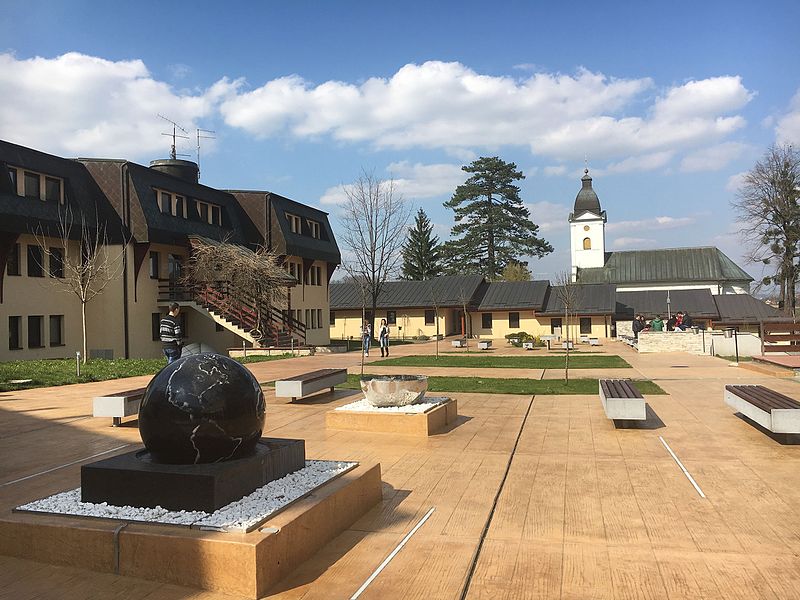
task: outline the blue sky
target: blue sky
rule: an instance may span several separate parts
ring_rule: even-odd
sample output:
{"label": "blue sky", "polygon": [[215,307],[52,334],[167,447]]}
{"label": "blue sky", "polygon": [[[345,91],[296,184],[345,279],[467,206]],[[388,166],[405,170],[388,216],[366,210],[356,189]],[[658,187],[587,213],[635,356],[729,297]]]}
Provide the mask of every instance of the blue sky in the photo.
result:
{"label": "blue sky", "polygon": [[[740,177],[775,141],[800,143],[800,39],[796,34],[800,5],[794,2],[614,3],[474,2],[442,3],[311,2],[269,3],[217,2],[152,3],[48,2],[5,0],[0,8],[0,138],[61,155],[122,157],[144,163],[168,154],[167,126],[155,116],[161,112],[190,130],[199,127],[216,131],[216,140],[204,142],[201,181],[215,187],[268,189],[329,211],[336,230],[337,199],[362,168],[395,179],[408,201],[427,210],[442,240],[448,236],[453,214],[441,206],[464,176],[458,167],[481,155],[498,155],[523,169],[522,196],[556,253],[530,265],[535,277],[550,278],[569,266],[567,216],[579,187],[586,155],[598,195],[609,216],[608,250],[715,244],[741,264],[743,252],[729,205]],[[194,155],[194,143],[178,149]],[[761,268],[742,265],[757,276]]]}

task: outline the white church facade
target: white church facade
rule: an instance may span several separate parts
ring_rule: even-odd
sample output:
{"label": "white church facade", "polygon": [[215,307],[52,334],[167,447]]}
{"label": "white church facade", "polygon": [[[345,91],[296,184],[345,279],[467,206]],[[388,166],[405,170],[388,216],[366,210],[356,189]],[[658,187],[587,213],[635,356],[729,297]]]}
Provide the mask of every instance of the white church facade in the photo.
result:
{"label": "white church facade", "polygon": [[582,178],[582,186],[576,197],[573,212],[569,215],[572,276],[573,281],[586,284],[603,283],[616,285],[617,292],[687,290],[708,289],[712,295],[737,294],[748,294],[753,278],[716,247],[693,247],[606,252],[605,232],[607,213],[602,209],[587,169]]}

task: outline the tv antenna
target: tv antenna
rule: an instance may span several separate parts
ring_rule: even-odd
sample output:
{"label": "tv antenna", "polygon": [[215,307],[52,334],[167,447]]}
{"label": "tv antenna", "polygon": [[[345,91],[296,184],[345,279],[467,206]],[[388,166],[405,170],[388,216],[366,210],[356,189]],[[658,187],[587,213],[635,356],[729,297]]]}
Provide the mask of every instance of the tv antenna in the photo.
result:
{"label": "tv antenna", "polygon": [[[180,154],[176,153],[176,144],[177,138],[190,139],[186,130],[174,121],[158,113],[158,117],[172,124],[173,128],[172,133],[162,133],[162,135],[171,136],[172,138],[172,143],[170,155],[170,158],[174,160],[179,156],[191,156],[184,153]],[[177,134],[177,130],[180,130],[184,135]]]}
{"label": "tv antenna", "polygon": [[200,161],[201,139],[216,139],[215,132],[216,131],[198,128],[196,129],[197,143],[197,154],[198,176],[199,178],[200,168]]}

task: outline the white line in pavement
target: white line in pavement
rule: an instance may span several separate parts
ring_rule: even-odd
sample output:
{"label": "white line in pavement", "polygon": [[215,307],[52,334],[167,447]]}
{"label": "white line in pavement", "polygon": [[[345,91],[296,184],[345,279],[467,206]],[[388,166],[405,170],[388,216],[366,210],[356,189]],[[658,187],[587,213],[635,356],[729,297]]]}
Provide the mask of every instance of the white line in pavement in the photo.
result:
{"label": "white line in pavement", "polygon": [[707,498],[703,492],[691,475],[678,458],[663,438],[664,437],[658,436],[662,443],[679,466],[683,472],[692,484],[698,493],[702,498]]}
{"label": "white line in pavement", "polygon": [[425,522],[431,515],[434,511],[436,507],[432,507],[409,533],[404,538],[398,545],[377,568],[355,593],[351,596],[350,600],[356,600],[388,564],[414,534]]}
{"label": "white line in pavement", "polygon": [[43,471],[24,477],[1,484],[0,487],[8,486],[17,483],[45,474],[94,458],[119,450],[130,445],[131,444],[125,444],[90,456]]}

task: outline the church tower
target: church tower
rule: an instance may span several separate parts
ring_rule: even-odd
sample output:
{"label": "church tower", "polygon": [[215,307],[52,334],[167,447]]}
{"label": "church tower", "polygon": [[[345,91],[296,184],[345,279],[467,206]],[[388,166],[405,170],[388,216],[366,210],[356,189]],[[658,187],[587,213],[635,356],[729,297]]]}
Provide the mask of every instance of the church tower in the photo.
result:
{"label": "church tower", "polygon": [[582,180],[582,187],[576,197],[573,212],[569,215],[572,273],[573,282],[577,279],[577,270],[583,268],[594,268],[603,267],[605,263],[605,234],[606,212],[601,210],[599,199],[592,186],[592,180],[586,168]]}

